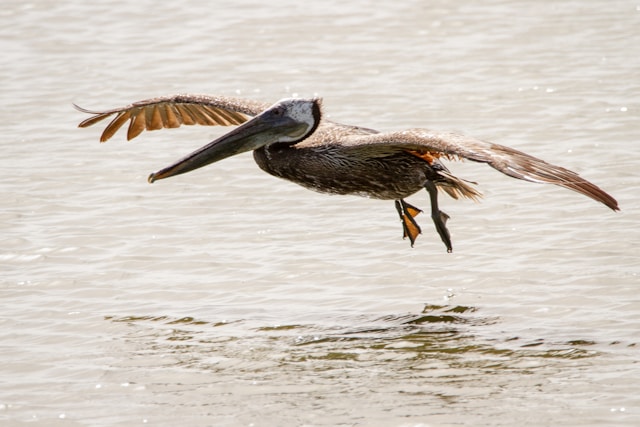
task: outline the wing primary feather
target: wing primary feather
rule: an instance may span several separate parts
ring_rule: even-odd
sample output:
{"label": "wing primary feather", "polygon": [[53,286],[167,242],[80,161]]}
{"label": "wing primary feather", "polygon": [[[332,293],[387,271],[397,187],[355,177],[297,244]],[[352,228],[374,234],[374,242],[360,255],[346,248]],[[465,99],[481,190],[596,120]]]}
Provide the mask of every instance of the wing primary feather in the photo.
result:
{"label": "wing primary feather", "polygon": [[161,110],[166,126],[170,128],[175,128],[179,127],[183,122],[180,117],[180,115],[176,114],[177,112],[174,105],[170,104],[163,104]]}
{"label": "wing primary feather", "polygon": [[233,111],[227,110],[218,110],[219,115],[223,117],[229,125],[238,125],[243,123],[247,121],[247,116],[241,113]]}
{"label": "wing primary feather", "polygon": [[100,138],[100,142],[105,142],[111,138],[131,117],[133,111],[123,111],[118,114],[105,128]]}
{"label": "wing primary feather", "polygon": [[227,125],[226,120],[219,114],[217,109],[207,106],[201,106],[201,111],[208,121],[207,124],[212,126],[219,125]]}
{"label": "wing primary feather", "polygon": [[201,125],[209,125],[210,121],[210,119],[203,113],[201,109],[196,106],[192,105],[185,105],[185,109],[187,109],[190,113],[193,118],[195,123]]}
{"label": "wing primary feather", "polygon": [[151,109],[151,114],[147,117],[146,124],[146,130],[150,131],[155,130],[163,129],[165,126],[165,122],[163,119],[161,112],[160,112],[162,108],[162,104],[158,105],[154,105]]}
{"label": "wing primary feather", "polygon": [[135,114],[132,115],[130,124],[127,133],[127,140],[133,139],[145,130],[146,126],[146,113],[144,109]]}
{"label": "wing primary feather", "polygon": [[[111,115],[112,113],[107,114],[90,112],[87,110],[81,110],[79,111],[86,112],[87,112],[91,114],[97,114],[97,115],[84,120],[83,121],[79,123],[78,127],[83,128],[88,127],[105,119]],[[81,108],[76,106],[76,108],[80,109]]]}
{"label": "wing primary feather", "polygon": [[197,124],[196,119],[192,114],[187,106],[188,105],[180,104],[176,104],[175,103],[174,108],[178,111],[179,115],[182,119],[183,124],[188,125],[193,125]]}

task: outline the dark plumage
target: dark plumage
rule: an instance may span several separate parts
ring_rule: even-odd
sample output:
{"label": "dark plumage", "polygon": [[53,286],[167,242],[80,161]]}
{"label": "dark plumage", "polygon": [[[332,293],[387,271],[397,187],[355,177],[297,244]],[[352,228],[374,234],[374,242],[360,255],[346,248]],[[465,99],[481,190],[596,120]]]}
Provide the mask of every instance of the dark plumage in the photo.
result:
{"label": "dark plumage", "polygon": [[431,215],[437,230],[448,251],[453,250],[446,224],[448,216],[438,208],[437,189],[443,190],[453,197],[480,198],[481,194],[469,182],[453,176],[440,160],[466,159],[487,164],[508,176],[532,182],[555,184],[583,194],[615,210],[619,209],[615,199],[598,187],[571,171],[551,164],[515,149],[455,133],[416,129],[382,134],[374,130],[335,123],[322,118],[319,99],[285,99],[271,106],[260,102],[227,97],[214,97],[199,95],[178,95],[141,101],[122,108],[99,112],[76,108],[93,116],[80,123],[80,127],[90,126],[110,116],[115,116],[103,131],[100,142],[106,141],[129,120],[128,139],[134,138],[143,131],[197,124],[204,125],[242,125],[166,168],[149,176],[150,182],[189,171],[245,151],[253,150],[255,160],[261,169],[275,176],[289,180],[315,191],[336,194],[351,194],[373,198],[394,200],[403,225],[404,237],[409,237],[412,246],[421,231],[414,218],[421,211],[405,202],[405,198],[425,187],[431,197]]}

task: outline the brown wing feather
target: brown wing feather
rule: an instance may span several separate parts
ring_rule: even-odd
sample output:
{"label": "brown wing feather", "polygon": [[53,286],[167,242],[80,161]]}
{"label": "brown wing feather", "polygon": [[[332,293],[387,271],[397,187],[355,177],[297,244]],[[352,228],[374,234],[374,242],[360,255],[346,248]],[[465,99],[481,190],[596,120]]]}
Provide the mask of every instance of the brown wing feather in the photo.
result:
{"label": "brown wing feather", "polygon": [[555,184],[580,193],[604,204],[614,210],[619,210],[617,201],[602,189],[569,170],[549,163],[520,151],[501,145],[450,132],[435,132],[424,129],[412,129],[403,132],[374,134],[349,138],[344,142],[344,149],[366,150],[370,151],[407,150],[426,153],[432,155],[436,153],[453,158],[463,158],[478,162],[485,163],[508,176],[532,182]]}
{"label": "brown wing feather", "polygon": [[176,110],[174,105],[168,104],[162,105],[164,106],[159,106],[159,110],[166,127],[171,128],[176,128],[180,126],[183,122],[180,117],[180,116],[176,114]]}
{"label": "brown wing feather", "polygon": [[[113,136],[117,131],[122,126],[130,119],[132,119],[131,112],[127,111],[119,114],[107,125],[100,138],[100,142],[104,142]],[[108,116],[99,117],[101,116],[96,116],[94,121],[90,124],[93,124]]]}
{"label": "brown wing feather", "polygon": [[78,127],[89,127],[109,117],[114,116],[101,135],[100,141],[104,142],[111,138],[126,122],[130,121],[126,139],[133,139],[145,130],[151,131],[166,128],[174,128],[184,125],[228,126],[241,124],[246,121],[248,116],[254,116],[269,107],[269,104],[256,101],[227,97],[220,97],[201,95],[190,95],[186,94],[154,98],[133,103],[124,107],[100,112],[88,110],[75,105],[76,110],[94,115],[80,123]]}
{"label": "brown wing feather", "polygon": [[191,110],[191,105],[185,104],[176,104],[175,106],[182,115],[181,116],[185,125],[193,125],[197,124],[198,120],[197,118]]}
{"label": "brown wing feather", "polygon": [[147,109],[141,109],[136,115],[132,115],[129,127],[127,131],[127,140],[131,140],[140,134],[146,127],[146,113]]}

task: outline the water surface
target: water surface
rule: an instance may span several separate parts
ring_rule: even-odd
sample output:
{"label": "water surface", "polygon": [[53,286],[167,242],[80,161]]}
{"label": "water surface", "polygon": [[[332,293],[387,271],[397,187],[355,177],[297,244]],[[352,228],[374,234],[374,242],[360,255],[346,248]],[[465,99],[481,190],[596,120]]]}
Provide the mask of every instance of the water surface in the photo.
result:
{"label": "water surface", "polygon": [[[0,420],[9,425],[79,426],[152,425],[228,426],[317,425],[443,426],[638,425],[640,420],[638,331],[640,327],[638,201],[640,53],[640,7],[631,1],[491,1],[485,2],[411,1],[372,5],[368,2],[237,2],[213,5],[202,2],[69,2],[7,2],[0,15],[2,134],[0,293],[3,303],[0,338]],[[404,240],[391,202],[316,194],[262,173],[248,153],[183,176],[148,185],[145,176],[220,135],[223,129],[189,128],[144,134],[130,144],[120,133],[108,144],[97,143],[101,128],[76,129],[84,116],[71,108],[72,101],[88,108],[104,109],[155,96],[182,92],[244,96],[271,102],[286,96],[323,96],[326,115],[337,121],[385,130],[421,127],[458,130],[520,149],[576,171],[615,195],[623,210],[617,214],[574,192],[512,180],[485,166],[469,163],[450,165],[457,175],[479,182],[486,198],[480,203],[443,199],[442,207],[449,215],[455,253],[448,255],[426,216],[420,217],[424,232],[413,249]],[[411,204],[428,207],[427,193],[412,196]]]}

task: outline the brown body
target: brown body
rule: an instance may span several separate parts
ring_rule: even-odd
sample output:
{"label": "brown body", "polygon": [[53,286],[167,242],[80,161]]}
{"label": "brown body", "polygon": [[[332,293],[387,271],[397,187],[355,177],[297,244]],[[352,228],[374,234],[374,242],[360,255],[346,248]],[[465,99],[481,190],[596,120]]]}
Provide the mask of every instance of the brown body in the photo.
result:
{"label": "brown body", "polygon": [[375,131],[325,122],[321,124],[314,134],[308,139],[293,146],[273,144],[254,151],[254,159],[261,169],[270,174],[296,183],[311,190],[330,194],[353,195],[388,200],[396,200],[405,198],[423,189],[426,181],[440,178],[433,169],[431,164],[405,150],[399,150],[383,154],[373,152],[369,155],[363,152],[345,150],[340,142],[358,135],[366,136],[373,135]]}

